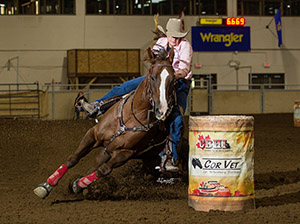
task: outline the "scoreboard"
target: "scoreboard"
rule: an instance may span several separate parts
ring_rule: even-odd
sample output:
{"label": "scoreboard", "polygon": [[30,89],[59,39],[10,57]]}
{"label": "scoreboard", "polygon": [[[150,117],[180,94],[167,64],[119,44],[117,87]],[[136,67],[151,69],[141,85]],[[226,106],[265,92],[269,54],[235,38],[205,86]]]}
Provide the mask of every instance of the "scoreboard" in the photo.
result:
{"label": "scoreboard", "polygon": [[240,27],[245,25],[245,21],[246,22],[244,17],[229,17],[225,18],[200,18],[200,20],[199,22],[201,26],[223,26],[236,27]]}
{"label": "scoreboard", "polygon": [[228,17],[230,18],[226,18],[226,22],[225,22],[226,24],[224,25],[229,26],[244,26],[245,24],[245,19],[244,17],[238,18],[232,17]]}

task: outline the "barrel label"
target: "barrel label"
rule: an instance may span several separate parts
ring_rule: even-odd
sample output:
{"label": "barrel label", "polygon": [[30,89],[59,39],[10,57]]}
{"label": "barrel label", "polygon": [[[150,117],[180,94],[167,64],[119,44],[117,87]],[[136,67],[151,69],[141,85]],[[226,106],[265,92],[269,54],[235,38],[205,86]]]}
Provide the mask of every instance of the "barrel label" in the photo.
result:
{"label": "barrel label", "polygon": [[244,164],[243,158],[211,158],[213,157],[208,158],[192,157],[192,162],[191,160],[192,165],[191,170],[191,175],[196,176],[206,175],[210,175],[215,176],[213,175],[226,176],[239,176]]}
{"label": "barrel label", "polygon": [[198,134],[198,136],[196,146],[199,149],[204,150],[208,150],[215,149],[213,150],[220,149],[230,149],[230,144],[226,141],[228,140],[220,139],[212,139],[209,134],[205,136],[201,134]]}
{"label": "barrel label", "polygon": [[232,197],[249,196],[254,194],[254,169],[253,167],[254,163],[253,159],[254,147],[254,131],[190,131],[189,140],[190,147],[189,160],[189,177],[190,181],[189,188],[190,195],[221,197]]}

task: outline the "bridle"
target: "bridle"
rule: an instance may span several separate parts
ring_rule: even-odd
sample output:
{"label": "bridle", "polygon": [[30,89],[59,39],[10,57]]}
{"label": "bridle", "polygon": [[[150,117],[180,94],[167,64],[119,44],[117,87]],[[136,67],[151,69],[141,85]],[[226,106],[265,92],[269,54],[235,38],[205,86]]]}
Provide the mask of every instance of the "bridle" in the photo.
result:
{"label": "bridle", "polygon": [[[152,96],[152,92],[150,88],[151,87],[147,87],[147,93],[149,93],[150,98],[150,102],[153,108],[155,107],[155,103]],[[149,67],[152,69],[154,67],[174,67],[170,64],[153,64]],[[166,115],[166,117],[169,115],[172,110],[173,106],[172,101],[172,97],[171,97],[168,102],[168,107],[169,109]],[[174,89],[172,94],[175,99],[176,97],[175,89]],[[150,79],[150,76],[149,77]]]}
{"label": "bridle", "polygon": [[[121,102],[119,105],[118,110],[118,118],[120,126],[120,129],[112,136],[110,140],[105,147],[104,150],[109,156],[111,156],[109,150],[108,152],[108,147],[112,142],[115,139],[119,136],[126,131],[143,131],[147,132],[148,131],[153,127],[159,124],[160,124],[161,120],[155,120],[154,122],[150,123],[150,113],[154,111],[153,109],[155,105],[150,88],[146,87],[150,97],[150,102],[152,106],[152,110],[148,110],[148,122],[147,124],[143,124],[135,115],[133,111],[133,103],[136,91],[133,91],[126,96]],[[133,95],[131,101],[131,113],[136,121],[140,124],[139,126],[129,127],[128,127],[124,124],[123,117],[123,113],[122,113],[124,105],[130,97],[132,95]],[[168,100],[168,105],[169,109],[166,115],[164,116],[166,117],[171,113],[173,106],[172,102],[172,98],[171,96],[169,102]],[[172,67],[172,65],[164,64],[152,64],[151,67],[152,68],[156,66],[159,67]],[[176,97],[175,88],[173,91],[173,97]]]}

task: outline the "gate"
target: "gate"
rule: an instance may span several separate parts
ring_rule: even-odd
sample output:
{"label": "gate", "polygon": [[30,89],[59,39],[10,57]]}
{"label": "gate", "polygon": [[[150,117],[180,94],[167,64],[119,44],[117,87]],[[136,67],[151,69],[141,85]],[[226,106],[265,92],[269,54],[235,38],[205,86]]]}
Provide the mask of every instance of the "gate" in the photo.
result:
{"label": "gate", "polygon": [[39,86],[39,82],[33,83],[11,84],[0,84],[0,118],[14,118],[16,117],[21,118],[40,118],[40,103]]}

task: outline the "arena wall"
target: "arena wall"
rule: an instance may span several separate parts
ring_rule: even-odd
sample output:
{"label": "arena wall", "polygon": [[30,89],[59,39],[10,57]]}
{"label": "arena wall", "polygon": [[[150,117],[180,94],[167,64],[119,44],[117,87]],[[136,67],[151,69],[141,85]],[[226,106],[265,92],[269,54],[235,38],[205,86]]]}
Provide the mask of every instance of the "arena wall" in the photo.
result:
{"label": "arena wall", "polygon": [[191,111],[198,112],[208,112],[208,93],[206,89],[193,89],[191,92]]}
{"label": "arena wall", "polygon": [[[263,91],[265,92],[257,91],[216,91],[212,93],[213,102],[212,104],[211,113],[208,109],[207,92],[196,90],[192,90],[193,95],[190,95],[191,99],[191,107],[188,108],[185,115],[194,114],[247,114],[276,113],[294,113],[294,102],[300,99],[300,91]],[[46,96],[41,97],[41,107],[43,110],[41,113],[41,118],[44,119],[67,120],[71,120],[75,119],[74,101],[77,95],[77,91],[74,90],[70,91],[54,91],[56,92],[47,91],[43,94]],[[107,91],[104,90],[100,91],[92,91],[87,93],[87,99],[91,102],[101,97],[107,93]],[[82,111],[81,119],[85,119],[86,117]]]}
{"label": "arena wall", "polygon": [[265,100],[264,98],[265,104],[265,108],[264,112],[267,113],[289,113],[294,111],[294,109],[293,109],[295,101],[299,101],[300,97],[300,92],[298,91],[288,91],[284,92],[280,91],[274,91],[270,92],[269,91],[265,92]]}
{"label": "arena wall", "polygon": [[248,92],[228,91],[219,91],[213,94],[213,106],[212,110],[213,114],[254,114],[261,113],[260,107],[261,107],[260,103],[260,99],[261,95],[260,92]]}
{"label": "arena wall", "polygon": [[[76,15],[29,15],[1,16],[0,24],[1,28],[0,57],[0,73],[1,83],[21,83],[38,81],[42,85],[53,81],[64,84],[68,83],[67,72],[67,50],[72,49],[138,49],[143,50],[154,43],[152,30],[154,26],[153,16],[139,16],[85,15],[85,1],[76,0]],[[251,27],[251,52],[194,52],[192,74],[217,74],[218,90],[233,90],[225,84],[246,84],[241,89],[248,90],[249,78],[249,73],[285,73],[285,84],[300,84],[300,50],[298,42],[300,35],[300,17],[282,17],[283,45],[280,49],[277,45],[277,39],[274,22],[271,17],[246,16],[246,25]],[[237,102],[232,102],[227,92],[218,92],[214,97],[213,113],[260,113],[261,109],[257,104],[260,98],[258,93],[235,93],[231,95]],[[290,93],[283,94],[279,92],[275,98],[282,101],[275,103],[266,103],[263,112],[282,112],[289,111],[294,100],[299,99],[297,94],[293,97],[289,98]],[[207,94],[193,90],[193,102],[192,106],[194,111],[208,111],[208,103]],[[64,118],[63,111],[68,111],[68,118],[73,115],[72,108],[75,93],[71,93],[72,96],[63,99],[59,97],[55,102],[60,100],[64,101],[61,106],[56,105],[56,109],[61,107],[61,112],[55,112],[54,117],[59,119]],[[198,22],[199,16],[185,16],[185,25],[188,30]],[[237,16],[236,1],[228,1],[228,16]],[[238,70],[229,66],[229,60],[236,60],[240,62],[240,66]],[[159,22],[164,28],[170,16],[159,16]],[[142,76],[147,70],[147,65],[142,64]],[[269,62],[271,66],[267,68],[263,67],[265,62]],[[194,65],[201,62],[202,67],[197,69]],[[265,93],[266,101],[273,94]],[[186,37],[191,42],[191,32]],[[265,27],[270,23],[269,30]],[[223,94],[219,99],[218,94]],[[250,94],[255,94],[252,99]]]}
{"label": "arena wall", "polygon": [[[60,83],[67,83],[66,70],[66,50],[73,49],[144,49],[153,43],[153,35],[151,31],[154,25],[152,16],[117,16],[85,15],[85,1],[76,0],[76,15],[43,15],[33,16],[29,15],[7,16],[1,16],[0,69],[1,83],[12,83],[16,82],[17,59],[12,59],[9,67],[8,60],[18,57],[19,64],[18,68],[19,82],[33,82],[38,81],[42,84],[49,83],[53,80]],[[285,84],[300,84],[299,72],[300,68],[300,50],[298,44],[300,33],[300,18],[294,17],[282,17],[283,46],[279,48],[277,44],[274,21],[270,25],[270,29],[265,28],[272,21],[272,17],[256,17],[246,17],[246,26],[251,26],[251,52],[194,52],[193,63],[202,63],[202,68],[193,67],[193,74],[217,74],[217,84],[236,84],[236,70],[228,65],[230,60],[239,60],[241,68],[238,70],[239,84],[249,84],[248,76],[251,67],[252,73],[285,73]],[[198,22],[199,16],[185,16],[185,24],[188,30]],[[228,16],[236,16],[236,1],[228,1]],[[169,16],[160,16],[159,22],[164,28]],[[263,62],[270,62],[271,68],[265,68]],[[191,33],[186,38],[191,41]]]}

